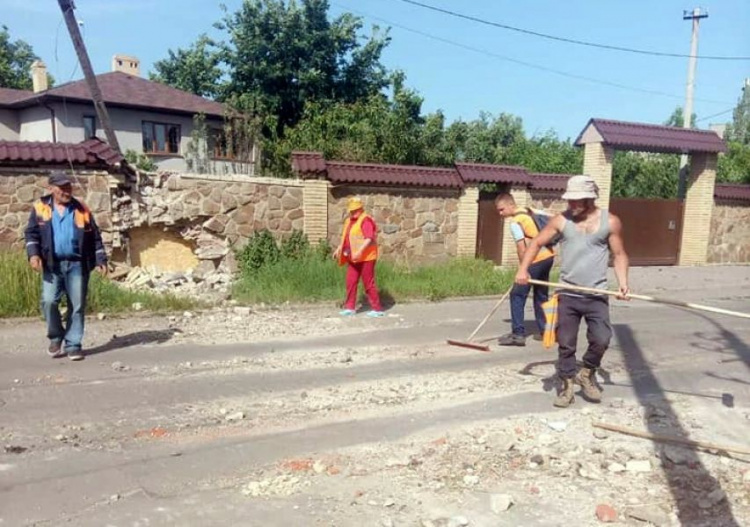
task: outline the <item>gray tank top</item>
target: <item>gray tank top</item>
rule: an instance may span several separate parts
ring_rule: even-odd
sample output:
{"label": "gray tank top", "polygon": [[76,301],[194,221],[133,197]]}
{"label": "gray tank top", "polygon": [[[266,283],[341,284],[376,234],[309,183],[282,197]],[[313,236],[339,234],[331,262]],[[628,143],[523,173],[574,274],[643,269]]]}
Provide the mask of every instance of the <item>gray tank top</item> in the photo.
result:
{"label": "gray tank top", "polygon": [[[594,233],[589,234],[578,231],[573,221],[566,214],[560,247],[560,277],[563,284],[576,285],[600,289],[607,289],[607,274],[610,254],[609,250],[608,239],[610,233],[608,209],[601,209],[600,226]],[[564,294],[581,295],[572,291],[560,290]]]}

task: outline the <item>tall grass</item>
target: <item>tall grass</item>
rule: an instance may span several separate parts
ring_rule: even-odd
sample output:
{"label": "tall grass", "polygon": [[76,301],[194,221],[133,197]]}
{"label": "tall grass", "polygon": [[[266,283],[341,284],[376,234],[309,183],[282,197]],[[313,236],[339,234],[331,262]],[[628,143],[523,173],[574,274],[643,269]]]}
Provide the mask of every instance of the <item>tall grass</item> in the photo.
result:
{"label": "tall grass", "polygon": [[[16,252],[0,252],[0,317],[31,316],[40,314],[41,276],[31,270],[24,255]],[[116,313],[131,311],[134,303],[140,303],[143,310],[154,311],[179,311],[196,307],[196,302],[190,299],[180,298],[170,295],[162,295],[124,290],[109,280],[101,278],[97,273],[92,273],[87,299],[87,313],[98,312]]]}
{"label": "tall grass", "polygon": [[[322,247],[303,249],[285,257],[284,243],[278,250],[271,247],[267,235],[258,235],[257,239],[251,239],[244,252],[238,255],[238,260],[245,263],[242,267],[240,276],[234,284],[233,297],[240,302],[254,303],[259,302],[273,303],[332,300],[342,299],[344,294],[345,268],[337,266],[329,257],[330,251]],[[472,259],[456,259],[443,263],[413,267],[378,261],[376,272],[378,287],[385,302],[414,299],[439,300],[447,297],[498,294],[507,290],[512,282],[513,274],[509,271],[497,271],[491,262]],[[257,256],[261,253],[268,254],[267,258]]]}

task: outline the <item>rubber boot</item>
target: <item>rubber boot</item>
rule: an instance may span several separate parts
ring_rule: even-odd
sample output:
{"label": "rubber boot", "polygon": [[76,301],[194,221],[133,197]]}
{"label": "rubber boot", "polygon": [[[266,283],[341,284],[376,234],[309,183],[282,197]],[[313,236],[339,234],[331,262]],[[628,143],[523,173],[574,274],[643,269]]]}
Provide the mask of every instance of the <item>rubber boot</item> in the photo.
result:
{"label": "rubber boot", "polygon": [[574,388],[573,379],[568,378],[562,380],[563,385],[561,390],[554,402],[554,406],[560,408],[566,408],[574,403]]}
{"label": "rubber boot", "polygon": [[602,393],[595,381],[595,370],[592,368],[587,368],[583,367],[577,374],[575,378],[575,383],[580,385],[582,388],[583,397],[588,401],[594,403],[601,403]]}

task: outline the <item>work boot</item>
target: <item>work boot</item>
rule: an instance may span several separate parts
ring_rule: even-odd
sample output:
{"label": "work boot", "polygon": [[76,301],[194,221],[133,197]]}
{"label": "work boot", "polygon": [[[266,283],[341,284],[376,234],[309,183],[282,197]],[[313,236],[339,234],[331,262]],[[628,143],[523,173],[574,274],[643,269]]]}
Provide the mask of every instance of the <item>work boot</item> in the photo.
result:
{"label": "work boot", "polygon": [[498,338],[498,345],[503,346],[526,346],[526,340],[525,336],[521,335],[517,335],[512,333],[508,333]]}
{"label": "work boot", "polygon": [[575,400],[574,395],[574,390],[573,379],[568,378],[562,380],[563,385],[561,390],[554,402],[554,406],[560,408],[566,408],[572,404],[573,404]]}
{"label": "work boot", "polygon": [[62,347],[62,343],[60,342],[51,341],[48,348],[48,355],[53,358],[57,358],[64,357],[65,353]]}
{"label": "work boot", "polygon": [[587,368],[583,367],[577,374],[575,378],[575,383],[580,385],[582,388],[583,397],[588,401],[594,403],[601,403],[601,391],[597,385],[595,379],[595,369],[591,368]]}

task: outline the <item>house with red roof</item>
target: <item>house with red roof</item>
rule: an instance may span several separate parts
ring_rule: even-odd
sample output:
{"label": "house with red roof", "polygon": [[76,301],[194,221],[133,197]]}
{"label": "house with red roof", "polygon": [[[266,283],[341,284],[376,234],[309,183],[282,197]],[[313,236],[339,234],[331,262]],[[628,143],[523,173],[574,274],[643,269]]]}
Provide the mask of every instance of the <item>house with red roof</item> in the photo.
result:
{"label": "house with red roof", "polygon": [[[233,158],[224,135],[226,108],[220,103],[141,77],[138,58],[116,55],[113,59],[111,72],[97,75],[97,81],[109,114],[113,128],[123,154],[129,150],[149,156],[160,170],[179,172],[198,172],[197,167],[191,165],[189,151],[195,116],[199,114],[205,116],[207,145],[203,145],[204,157],[212,164],[211,171],[220,174],[252,174],[252,162],[256,154],[254,150],[241,161]],[[38,60],[32,68],[33,91],[0,88],[0,141],[77,144],[93,138],[105,139],[86,81],[80,80],[48,88],[46,67]]]}

